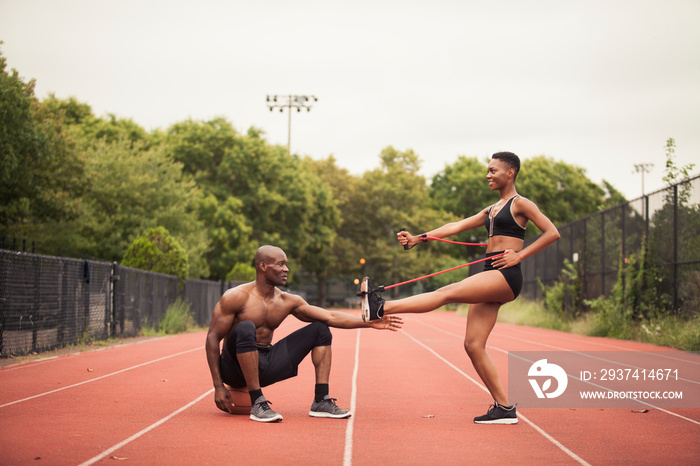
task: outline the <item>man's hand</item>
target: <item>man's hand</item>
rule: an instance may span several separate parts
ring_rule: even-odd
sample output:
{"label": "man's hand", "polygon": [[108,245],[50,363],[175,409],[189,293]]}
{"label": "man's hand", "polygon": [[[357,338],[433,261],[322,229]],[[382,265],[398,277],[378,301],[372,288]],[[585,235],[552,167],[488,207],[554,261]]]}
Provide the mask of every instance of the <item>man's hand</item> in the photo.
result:
{"label": "man's hand", "polygon": [[390,315],[392,316],[386,316],[378,320],[374,320],[369,322],[374,329],[398,331],[403,324],[403,319],[399,316]]}
{"label": "man's hand", "polygon": [[233,414],[232,407],[233,409],[233,401],[231,396],[229,390],[224,387],[216,387],[215,390],[215,401],[217,408],[225,412]]}

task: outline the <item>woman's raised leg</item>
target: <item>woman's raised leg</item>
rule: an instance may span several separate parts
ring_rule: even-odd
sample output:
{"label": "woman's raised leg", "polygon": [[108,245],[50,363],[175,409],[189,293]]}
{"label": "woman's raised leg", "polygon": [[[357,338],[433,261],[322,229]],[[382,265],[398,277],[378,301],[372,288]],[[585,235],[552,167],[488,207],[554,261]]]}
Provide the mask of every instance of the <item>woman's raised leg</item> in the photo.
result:
{"label": "woman's raised leg", "polygon": [[433,292],[428,292],[397,300],[388,300],[384,302],[384,314],[415,313],[422,313],[434,310],[448,304],[457,303],[468,304],[490,302],[505,303],[514,299],[514,294],[501,273],[496,270],[489,270],[469,277],[459,282],[448,285]]}

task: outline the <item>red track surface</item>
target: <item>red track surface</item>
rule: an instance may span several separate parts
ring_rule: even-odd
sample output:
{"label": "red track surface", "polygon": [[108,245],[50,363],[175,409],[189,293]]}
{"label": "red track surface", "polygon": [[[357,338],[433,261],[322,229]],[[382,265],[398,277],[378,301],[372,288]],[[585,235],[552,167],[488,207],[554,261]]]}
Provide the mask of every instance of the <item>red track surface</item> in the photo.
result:
{"label": "red track surface", "polygon": [[[462,347],[466,319],[451,312],[436,312],[405,317],[404,330],[396,334],[384,331],[334,329],[331,393],[343,408],[355,407],[351,420],[318,419],[307,416],[313,393],[313,366],[308,358],[302,363],[298,377],[263,389],[274,409],[284,415],[284,422],[267,425],[216,410],[204,350],[204,333],[182,335],[0,368],[0,465],[88,464],[121,460],[129,464],[476,464],[698,464],[700,460],[700,409],[651,410],[644,415],[628,409],[518,409],[520,421],[517,425],[476,425],[471,419],[485,412],[492,400],[481,384]],[[664,350],[654,346],[615,340],[577,336],[554,331],[498,324],[491,336],[489,352],[499,370],[502,383],[507,387],[507,351],[550,350]],[[277,339],[303,325],[290,317],[277,332]]]}

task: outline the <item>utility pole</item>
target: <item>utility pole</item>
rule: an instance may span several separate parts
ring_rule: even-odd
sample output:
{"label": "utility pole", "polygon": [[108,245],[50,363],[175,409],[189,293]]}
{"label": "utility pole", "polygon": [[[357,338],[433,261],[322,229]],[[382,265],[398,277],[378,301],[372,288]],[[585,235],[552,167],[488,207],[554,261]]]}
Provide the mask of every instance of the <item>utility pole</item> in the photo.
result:
{"label": "utility pole", "polygon": [[313,103],[319,101],[314,95],[267,95],[266,99],[269,110],[271,111],[278,107],[280,112],[283,112],[286,107],[289,113],[288,122],[288,155],[291,155],[291,122],[292,108],[296,108],[298,113],[305,109],[310,112]]}
{"label": "utility pole", "polygon": [[653,168],[654,164],[650,163],[643,163],[641,164],[636,164],[634,165],[635,171],[634,173],[640,173],[641,171],[642,177],[642,196],[644,196],[644,174],[646,173],[650,173],[652,168]]}

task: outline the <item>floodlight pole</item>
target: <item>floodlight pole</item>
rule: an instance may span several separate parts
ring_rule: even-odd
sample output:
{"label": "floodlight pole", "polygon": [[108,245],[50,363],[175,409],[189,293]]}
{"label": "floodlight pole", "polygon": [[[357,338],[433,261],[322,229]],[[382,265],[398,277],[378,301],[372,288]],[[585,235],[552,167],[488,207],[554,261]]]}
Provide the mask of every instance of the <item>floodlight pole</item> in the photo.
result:
{"label": "floodlight pole", "polygon": [[635,171],[635,173],[640,173],[641,171],[642,177],[642,196],[644,196],[644,173],[650,173],[654,165],[653,163],[644,163],[640,164],[636,164],[634,165]]}
{"label": "floodlight pole", "polygon": [[311,95],[267,95],[266,98],[267,106],[271,112],[277,107],[282,113],[286,107],[289,113],[288,118],[288,155],[291,155],[291,122],[292,108],[296,108],[297,112],[301,112],[303,108],[310,112],[313,102],[317,102],[318,100],[315,96]]}

